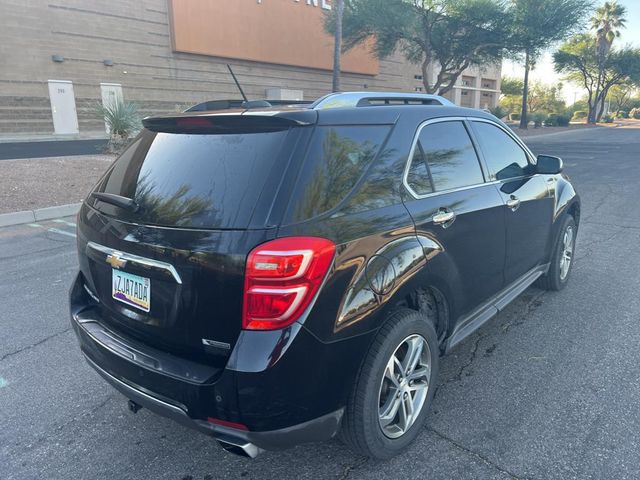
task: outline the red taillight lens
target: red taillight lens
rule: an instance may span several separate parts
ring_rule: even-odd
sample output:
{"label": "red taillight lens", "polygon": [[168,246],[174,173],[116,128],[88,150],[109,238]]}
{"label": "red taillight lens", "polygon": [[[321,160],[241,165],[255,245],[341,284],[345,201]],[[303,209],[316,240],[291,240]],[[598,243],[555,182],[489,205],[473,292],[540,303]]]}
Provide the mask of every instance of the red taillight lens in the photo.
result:
{"label": "red taillight lens", "polygon": [[244,329],[259,330],[269,330],[282,328],[294,322],[305,310],[317,292],[331,264],[335,251],[335,244],[329,240],[315,237],[287,237],[267,242],[255,248],[248,256],[246,268],[242,325]]}

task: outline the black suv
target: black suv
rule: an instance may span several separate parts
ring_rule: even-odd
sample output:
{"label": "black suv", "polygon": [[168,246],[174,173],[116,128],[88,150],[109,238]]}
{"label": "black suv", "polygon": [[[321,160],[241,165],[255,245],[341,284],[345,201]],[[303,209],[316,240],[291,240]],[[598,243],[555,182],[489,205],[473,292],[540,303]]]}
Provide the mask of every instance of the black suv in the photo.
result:
{"label": "black suv", "polygon": [[109,169],[82,206],[78,218],[79,273],[69,295],[72,323],[88,363],[128,398],[133,412],[142,406],[213,436],[227,449],[253,457],[263,449],[278,450],[303,442],[326,440],[337,434],[354,449],[371,457],[390,458],[409,444],[423,427],[435,388],[440,355],[458,344],[536,281],[545,289],[560,290],[568,281],[580,215],[580,202],[557,157],[537,157],[498,119],[481,111],[456,107],[438,96],[369,93],[333,94],[307,106],[211,111],[144,119],[144,130]]}

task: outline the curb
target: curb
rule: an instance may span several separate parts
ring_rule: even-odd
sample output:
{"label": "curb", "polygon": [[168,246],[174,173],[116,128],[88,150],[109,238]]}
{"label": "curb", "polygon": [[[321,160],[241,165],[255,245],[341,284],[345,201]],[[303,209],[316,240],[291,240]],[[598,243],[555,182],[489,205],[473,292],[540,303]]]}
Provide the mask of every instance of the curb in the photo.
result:
{"label": "curb", "polygon": [[598,129],[606,128],[608,127],[603,127],[597,126],[593,127],[580,128],[573,130],[567,130],[559,132],[553,132],[534,135],[525,136],[521,136],[517,135],[517,132],[513,132],[523,141],[527,142],[525,141],[532,139],[549,137],[556,136],[573,133],[584,131],[590,131]]}
{"label": "curb", "polygon": [[0,227],[12,226],[46,220],[75,215],[78,211],[82,203],[77,203],[75,204],[70,204],[43,208],[39,209],[8,213],[4,214],[0,214]]}

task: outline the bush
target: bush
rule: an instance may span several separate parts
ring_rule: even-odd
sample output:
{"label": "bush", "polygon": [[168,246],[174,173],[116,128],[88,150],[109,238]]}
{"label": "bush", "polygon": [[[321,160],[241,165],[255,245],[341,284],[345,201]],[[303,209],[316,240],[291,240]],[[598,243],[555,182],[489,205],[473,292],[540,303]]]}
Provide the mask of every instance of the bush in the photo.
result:
{"label": "bush", "polygon": [[551,113],[544,122],[544,126],[559,126],[563,127],[569,125],[570,117],[569,113]]}
{"label": "bush", "polygon": [[498,105],[496,107],[489,109],[492,114],[499,119],[501,119],[507,116],[507,110]]}
{"label": "bush", "polygon": [[620,110],[615,113],[615,117],[618,118],[629,118],[629,112],[624,110]]}
{"label": "bush", "polygon": [[636,108],[638,107],[634,108],[629,112],[629,117],[632,118],[636,119],[640,119],[640,108]]}
{"label": "bush", "polygon": [[530,113],[529,120],[534,123],[534,127],[537,128],[541,127],[543,123],[547,118],[547,114],[546,114],[542,112],[535,112],[531,114]]}
{"label": "bush", "polygon": [[612,115],[608,114],[604,116],[602,120],[603,120],[604,123],[613,123],[614,118],[613,117]]}
{"label": "bush", "polygon": [[583,110],[577,110],[579,111],[575,111],[571,120],[574,121],[583,120],[587,118],[588,116],[588,112]]}
{"label": "bush", "polygon": [[509,120],[512,121],[520,121],[521,117],[522,116],[518,113],[510,113],[509,116]]}
{"label": "bush", "polygon": [[131,102],[118,101],[105,105],[97,104],[96,107],[97,114],[105,121],[110,133],[110,139],[106,150],[113,153],[118,153],[123,150],[127,143],[127,140],[134,134],[141,129],[141,123],[138,114],[136,105]]}

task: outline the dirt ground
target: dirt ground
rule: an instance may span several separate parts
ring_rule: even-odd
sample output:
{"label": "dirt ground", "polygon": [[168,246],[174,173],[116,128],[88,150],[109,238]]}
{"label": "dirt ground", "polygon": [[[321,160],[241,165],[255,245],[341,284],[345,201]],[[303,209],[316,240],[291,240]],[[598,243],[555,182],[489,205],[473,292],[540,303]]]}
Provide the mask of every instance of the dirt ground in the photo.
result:
{"label": "dirt ground", "polygon": [[91,188],[99,179],[115,158],[109,155],[90,155],[88,156],[54,157],[33,159],[5,160],[0,160],[0,214],[4,213],[28,210],[80,202],[84,199]]}

